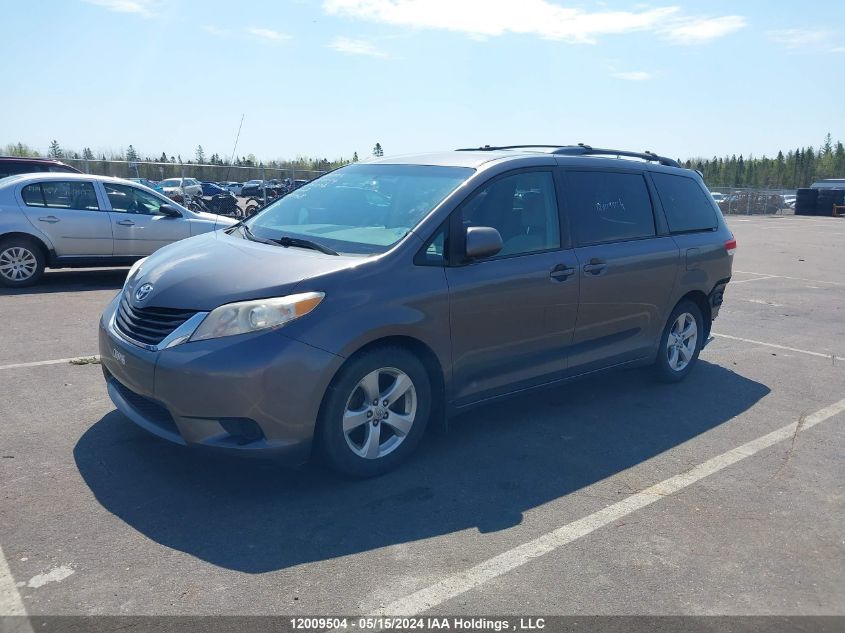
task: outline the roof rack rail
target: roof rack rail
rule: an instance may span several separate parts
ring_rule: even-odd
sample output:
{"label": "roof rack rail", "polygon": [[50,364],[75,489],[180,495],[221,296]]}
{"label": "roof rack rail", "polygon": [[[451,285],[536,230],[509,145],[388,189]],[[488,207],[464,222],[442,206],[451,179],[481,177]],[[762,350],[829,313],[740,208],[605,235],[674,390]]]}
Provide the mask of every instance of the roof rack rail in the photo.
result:
{"label": "roof rack rail", "polygon": [[656,162],[662,165],[673,167],[682,167],[675,159],[658,155],[652,151],[638,152],[623,150],[596,148],[579,142],[576,146],[568,145],[528,144],[523,145],[493,146],[487,145],[475,148],[462,148],[456,151],[490,151],[516,149],[528,149],[533,148],[552,149],[551,154],[557,155],[580,156],[594,155],[599,156],[613,156],[638,158],[650,162]]}

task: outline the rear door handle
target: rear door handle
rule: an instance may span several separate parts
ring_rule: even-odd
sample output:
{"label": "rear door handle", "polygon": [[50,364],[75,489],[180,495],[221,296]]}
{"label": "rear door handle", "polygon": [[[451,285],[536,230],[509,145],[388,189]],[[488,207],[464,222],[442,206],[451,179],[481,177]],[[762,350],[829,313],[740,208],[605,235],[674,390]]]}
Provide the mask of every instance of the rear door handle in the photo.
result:
{"label": "rear door handle", "polygon": [[123,226],[135,226],[134,222],[130,220],[123,220],[116,223]]}
{"label": "rear door handle", "polygon": [[552,279],[556,281],[565,281],[577,271],[574,267],[570,267],[564,264],[558,264],[550,271],[549,276]]}
{"label": "rear door handle", "polygon": [[607,263],[597,259],[592,259],[589,264],[585,264],[581,269],[586,273],[594,275],[598,275],[604,272],[607,267]]}
{"label": "rear door handle", "polygon": [[44,222],[51,223],[55,223],[60,221],[60,219],[52,215],[44,217],[39,217],[38,220]]}

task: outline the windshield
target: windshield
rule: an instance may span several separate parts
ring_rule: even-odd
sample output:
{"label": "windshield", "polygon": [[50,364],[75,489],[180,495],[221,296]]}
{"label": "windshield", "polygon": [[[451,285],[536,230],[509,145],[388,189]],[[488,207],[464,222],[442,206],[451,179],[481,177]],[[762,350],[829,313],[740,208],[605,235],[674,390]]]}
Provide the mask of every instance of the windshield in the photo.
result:
{"label": "windshield", "polygon": [[159,184],[163,187],[178,187],[182,185],[180,179],[168,179],[160,182]]}
{"label": "windshield", "polygon": [[401,239],[450,193],[471,176],[474,170],[470,168],[412,165],[356,164],[339,169],[303,186],[272,204],[247,223],[251,231],[261,239],[277,239],[284,236],[306,239],[322,244],[342,253],[361,254],[375,254],[384,252]]}

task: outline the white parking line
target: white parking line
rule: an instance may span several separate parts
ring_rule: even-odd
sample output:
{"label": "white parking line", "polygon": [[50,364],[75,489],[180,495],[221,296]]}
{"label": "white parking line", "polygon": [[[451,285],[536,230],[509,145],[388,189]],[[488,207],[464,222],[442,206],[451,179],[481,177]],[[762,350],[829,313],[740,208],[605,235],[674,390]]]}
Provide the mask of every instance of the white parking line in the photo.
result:
{"label": "white parking line", "polygon": [[89,356],[77,357],[28,362],[4,365],[0,365],[0,370],[22,368],[58,364],[66,364],[78,360],[93,358],[98,359],[99,355],[91,355]]}
{"label": "white parking line", "polygon": [[844,399],[799,420],[708,460],[683,473],[674,476],[583,518],[563,526],[485,561],[467,570],[448,577],[435,584],[397,600],[376,611],[371,615],[416,615],[439,605],[512,570],[578,539],[660,500],[784,440],[788,439],[844,411],[845,403]]}
{"label": "white parking line", "polygon": [[770,343],[739,337],[724,334],[712,333],[714,337],[739,341],[793,352],[829,359],[833,359],[837,361],[845,361],[845,358],[828,353],[824,353],[811,351]]}
{"label": "white parking line", "polygon": [[22,600],[16,586],[1,546],[0,547],[0,617],[5,616],[24,616],[26,613]]}
{"label": "white parking line", "polygon": [[[757,275],[763,278],[776,278],[785,279],[815,283],[820,283],[841,286],[845,286],[845,282],[841,282],[827,281],[803,278],[765,273],[759,273],[748,271],[733,270],[734,273]],[[730,283],[741,283],[744,281],[752,281],[750,280],[743,280]]]}
{"label": "white parking line", "polygon": [[741,280],[732,280],[730,285],[749,282],[753,281],[757,281],[774,278],[774,275],[770,275],[768,276],[764,276],[752,278]]}

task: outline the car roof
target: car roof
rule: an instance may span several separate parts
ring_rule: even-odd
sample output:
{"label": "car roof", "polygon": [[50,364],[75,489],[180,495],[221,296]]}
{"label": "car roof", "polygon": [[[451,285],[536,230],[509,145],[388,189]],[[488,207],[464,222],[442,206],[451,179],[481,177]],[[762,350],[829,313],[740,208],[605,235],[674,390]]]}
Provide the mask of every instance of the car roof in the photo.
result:
{"label": "car roof", "polygon": [[107,183],[124,184],[132,181],[122,178],[79,173],[49,172],[36,172],[32,173],[12,175],[1,180],[5,186],[11,182],[20,183],[26,181],[96,181]]}
{"label": "car roof", "polygon": [[64,165],[66,164],[56,159],[40,157],[27,157],[5,156],[0,156],[0,162],[16,162],[33,163],[53,165],[59,164]]}
{"label": "car roof", "polygon": [[547,157],[549,164],[562,164],[580,167],[633,168],[656,171],[696,173],[681,167],[670,166],[633,157],[615,156],[606,154],[590,155],[553,154],[552,148],[535,147],[527,148],[499,148],[472,150],[458,150],[442,152],[400,155],[370,159],[361,163],[366,164],[424,165],[481,168],[493,163],[512,162],[516,163],[532,161],[535,165],[538,158]]}

